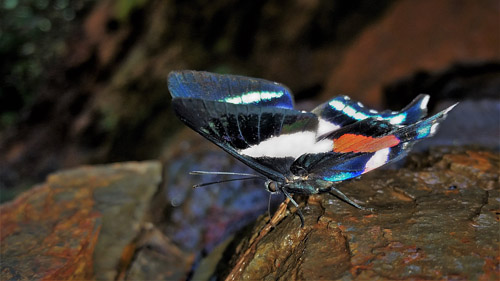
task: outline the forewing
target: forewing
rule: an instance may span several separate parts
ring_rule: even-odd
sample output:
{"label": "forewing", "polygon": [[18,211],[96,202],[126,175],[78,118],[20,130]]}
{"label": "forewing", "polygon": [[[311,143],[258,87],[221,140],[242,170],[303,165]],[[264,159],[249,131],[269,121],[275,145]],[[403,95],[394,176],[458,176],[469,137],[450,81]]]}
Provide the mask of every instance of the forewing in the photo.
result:
{"label": "forewing", "polygon": [[393,125],[407,125],[415,123],[426,115],[427,111],[426,107],[430,96],[421,94],[417,97],[406,107],[399,111],[385,111],[379,112],[375,110],[366,108],[360,103],[352,100],[346,96],[339,96],[316,107],[312,112],[320,117],[319,135],[331,132],[338,129],[363,120],[371,118],[387,121],[389,123]]}
{"label": "forewing", "polygon": [[169,90],[173,98],[195,98],[207,100],[225,102],[235,104],[250,104],[293,109],[293,99],[289,89],[283,85],[278,83],[260,79],[234,75],[224,75],[198,71],[174,71],[169,74],[168,81]]}
{"label": "forewing", "polygon": [[239,105],[203,99],[185,98],[173,98],[173,109],[184,123],[250,167],[275,180],[283,180],[285,175],[289,173],[289,167],[298,156],[294,157],[295,147],[289,146],[288,140],[293,140],[295,136],[308,136],[314,143],[317,126],[317,117],[313,114],[289,109],[273,107],[264,107],[252,105]]}

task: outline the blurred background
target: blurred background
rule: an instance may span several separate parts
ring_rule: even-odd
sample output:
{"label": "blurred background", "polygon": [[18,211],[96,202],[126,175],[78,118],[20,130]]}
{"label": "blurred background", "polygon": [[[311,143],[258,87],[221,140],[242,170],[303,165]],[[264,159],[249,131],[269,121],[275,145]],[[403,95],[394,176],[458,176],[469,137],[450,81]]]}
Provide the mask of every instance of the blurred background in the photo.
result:
{"label": "blurred background", "polygon": [[[194,169],[248,171],[212,145],[186,128],[172,113],[166,79],[171,70],[188,69],[253,76],[284,83],[294,92],[298,106],[306,109],[340,94],[346,94],[373,108],[399,110],[421,92],[431,95],[430,111],[435,111],[457,101],[462,102],[452,113],[436,138],[425,142],[422,150],[434,145],[479,145],[498,149],[500,134],[500,2],[496,0],[378,0],[358,0],[354,1],[324,0],[185,1],[177,0],[3,0],[0,9],[0,187],[2,203],[42,180],[51,172],[81,165],[133,160],[160,159],[165,163],[165,197],[172,207],[183,205],[192,192],[189,186],[201,180],[188,178],[187,172]],[[197,209],[190,209],[194,217],[211,208],[212,225],[230,225],[245,218],[242,225],[267,209],[267,197],[259,182],[256,189],[240,187],[255,183],[236,184],[218,188],[194,192]],[[187,228],[170,236],[187,249],[196,248],[220,237],[213,232],[202,238],[200,232]],[[193,224],[174,209],[165,211],[171,220],[184,225]],[[221,202],[217,210],[207,196]],[[233,213],[225,219],[223,212]]]}

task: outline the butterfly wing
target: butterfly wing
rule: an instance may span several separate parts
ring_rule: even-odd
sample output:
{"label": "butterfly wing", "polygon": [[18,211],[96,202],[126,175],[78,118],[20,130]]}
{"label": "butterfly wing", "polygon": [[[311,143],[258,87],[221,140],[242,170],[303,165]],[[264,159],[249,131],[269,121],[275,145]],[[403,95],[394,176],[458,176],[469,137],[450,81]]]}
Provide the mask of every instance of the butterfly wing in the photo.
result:
{"label": "butterfly wing", "polygon": [[183,122],[209,140],[247,165],[273,180],[283,180],[286,174],[290,173],[289,167],[298,156],[293,156],[297,153],[289,141],[301,137],[314,142],[316,138],[315,133],[317,126],[317,117],[313,114],[284,108],[272,107],[262,107],[249,104],[242,105],[195,98],[173,98],[173,105],[175,112]]}
{"label": "butterfly wing", "polygon": [[360,121],[331,133],[323,137],[333,141],[333,151],[319,154],[306,154],[297,159],[290,168],[293,174],[300,175],[307,175],[311,178],[317,178],[334,182],[346,180],[360,175],[386,164],[399,160],[410,150],[414,143],[424,138],[434,135],[440,122],[446,118],[447,114],[455,105],[454,105],[431,117],[407,126],[396,126],[385,120],[371,118]]}
{"label": "butterfly wing", "polygon": [[250,104],[293,109],[293,99],[289,89],[283,85],[278,83],[260,79],[234,75],[224,75],[206,72],[186,70],[188,71],[174,71],[169,74],[168,83],[169,91],[174,98],[199,98],[199,99],[225,102],[235,104]]}
{"label": "butterfly wing", "polygon": [[346,96],[339,96],[316,107],[312,112],[320,117],[319,135],[331,132],[359,121],[370,118],[373,118],[386,121],[393,125],[407,125],[415,123],[426,115],[427,111],[426,107],[429,99],[428,95],[421,94],[414,99],[410,104],[401,110],[395,112],[386,110],[381,112],[364,107],[361,103],[352,100]]}

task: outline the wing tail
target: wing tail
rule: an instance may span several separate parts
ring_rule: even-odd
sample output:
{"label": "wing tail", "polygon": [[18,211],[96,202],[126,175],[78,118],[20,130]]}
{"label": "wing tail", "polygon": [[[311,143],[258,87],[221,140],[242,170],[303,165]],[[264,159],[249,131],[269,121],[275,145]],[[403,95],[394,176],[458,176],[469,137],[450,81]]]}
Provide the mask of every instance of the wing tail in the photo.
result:
{"label": "wing tail", "polygon": [[397,129],[393,134],[398,137],[401,142],[416,141],[425,138],[433,136],[437,131],[438,127],[443,120],[447,117],[447,114],[459,103],[455,103],[455,104],[430,117],[410,125]]}

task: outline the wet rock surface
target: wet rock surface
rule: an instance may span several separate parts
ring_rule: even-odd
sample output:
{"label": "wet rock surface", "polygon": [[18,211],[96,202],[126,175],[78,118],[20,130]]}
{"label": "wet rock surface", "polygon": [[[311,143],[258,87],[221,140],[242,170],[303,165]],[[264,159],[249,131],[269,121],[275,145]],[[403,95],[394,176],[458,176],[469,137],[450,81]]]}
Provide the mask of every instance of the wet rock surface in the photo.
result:
{"label": "wet rock surface", "polygon": [[[434,150],[427,154],[413,155],[405,168],[372,172],[360,179],[344,183],[339,188],[349,196],[365,206],[374,208],[373,212],[358,210],[327,194],[299,199],[306,223],[305,228],[300,228],[299,217],[289,212],[266,236],[258,237],[258,233],[264,226],[268,218],[262,217],[253,228],[243,233],[226,248],[224,256],[213,270],[213,275],[231,280],[327,280],[331,279],[354,280],[411,280],[420,279],[499,280],[499,223],[500,203],[499,180],[499,156],[497,152],[478,150]],[[243,264],[240,271],[233,272],[236,264]]]}

